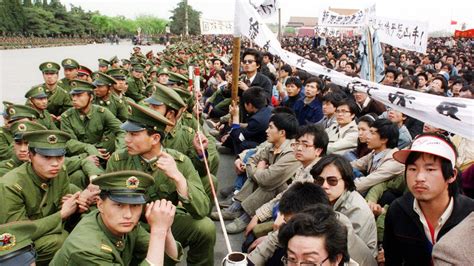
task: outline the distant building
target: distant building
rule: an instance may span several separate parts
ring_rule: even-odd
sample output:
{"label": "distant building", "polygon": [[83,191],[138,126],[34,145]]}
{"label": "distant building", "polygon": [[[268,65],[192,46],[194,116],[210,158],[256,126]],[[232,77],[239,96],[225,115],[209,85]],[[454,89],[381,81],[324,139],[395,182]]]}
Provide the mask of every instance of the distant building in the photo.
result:
{"label": "distant building", "polygon": [[294,17],[292,16],[286,26],[288,28],[292,28],[294,29],[297,36],[314,36],[315,32],[315,28],[317,27],[318,23],[318,18],[316,17]]}

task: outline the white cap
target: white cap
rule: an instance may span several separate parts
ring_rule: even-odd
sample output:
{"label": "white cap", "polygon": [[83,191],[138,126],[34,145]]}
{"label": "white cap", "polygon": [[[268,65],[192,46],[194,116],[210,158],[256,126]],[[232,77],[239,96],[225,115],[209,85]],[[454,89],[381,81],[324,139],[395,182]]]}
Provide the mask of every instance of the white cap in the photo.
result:
{"label": "white cap", "polygon": [[406,160],[411,152],[417,152],[426,153],[448,159],[451,163],[454,170],[456,163],[456,152],[448,142],[444,138],[431,135],[423,135],[416,138],[412,143],[410,148],[403,150],[398,151],[393,154],[393,158],[397,161],[401,163],[405,164]]}

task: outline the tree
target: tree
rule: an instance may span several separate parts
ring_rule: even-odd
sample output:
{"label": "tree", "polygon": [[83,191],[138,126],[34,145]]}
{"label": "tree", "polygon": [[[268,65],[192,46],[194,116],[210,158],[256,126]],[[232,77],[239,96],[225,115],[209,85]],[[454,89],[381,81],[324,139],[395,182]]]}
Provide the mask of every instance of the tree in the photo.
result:
{"label": "tree", "polygon": [[[172,15],[170,18],[170,22],[169,24],[171,33],[176,34],[184,34],[185,30],[185,1],[180,1],[174,10],[171,11]],[[189,34],[196,35],[200,35],[200,18],[201,12],[195,10],[188,4],[187,10],[188,12],[188,18]]]}
{"label": "tree", "polygon": [[25,24],[25,16],[23,6],[21,5],[19,0],[3,0],[0,6],[0,31],[3,32],[8,33],[23,34],[23,28]]}

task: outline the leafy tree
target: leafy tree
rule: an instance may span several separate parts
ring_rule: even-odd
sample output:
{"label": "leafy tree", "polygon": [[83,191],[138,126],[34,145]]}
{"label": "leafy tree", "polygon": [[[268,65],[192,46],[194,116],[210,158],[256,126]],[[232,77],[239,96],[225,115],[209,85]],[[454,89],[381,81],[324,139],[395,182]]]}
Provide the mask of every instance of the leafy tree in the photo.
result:
{"label": "leafy tree", "polygon": [[[179,2],[177,7],[171,11],[172,15],[170,18],[170,31],[175,34],[185,34],[185,4],[184,0]],[[188,4],[187,10],[188,12],[188,26],[189,34],[196,35],[200,35],[200,18],[201,12],[195,10]]]}

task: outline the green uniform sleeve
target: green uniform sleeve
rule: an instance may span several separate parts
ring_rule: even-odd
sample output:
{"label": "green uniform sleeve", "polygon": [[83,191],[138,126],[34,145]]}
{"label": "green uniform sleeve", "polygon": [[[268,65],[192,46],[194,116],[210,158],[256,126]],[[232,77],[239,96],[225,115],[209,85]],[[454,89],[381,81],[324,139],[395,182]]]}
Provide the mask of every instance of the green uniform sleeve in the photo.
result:
{"label": "green uniform sleeve", "polygon": [[105,117],[106,128],[107,128],[109,132],[113,134],[115,137],[115,149],[117,150],[125,148],[124,138],[125,136],[125,132],[120,128],[121,124],[120,120],[115,117],[110,111],[106,109],[104,113]]}
{"label": "green uniform sleeve", "polygon": [[13,154],[13,145],[11,141],[8,141],[6,134],[0,130],[0,160],[3,160],[10,159]]}
{"label": "green uniform sleeve", "polygon": [[[23,193],[16,188],[8,185],[2,185],[1,189],[2,195],[2,205],[0,213],[0,224],[16,221],[29,220],[27,216],[26,211],[25,204],[23,199],[24,197]],[[37,228],[35,233],[32,237],[33,242],[40,237],[47,234],[57,233],[61,233],[62,229],[62,220],[59,211],[55,213],[40,219],[34,220],[30,220],[35,224]]]}
{"label": "green uniform sleeve", "polygon": [[183,175],[187,181],[189,198],[187,199],[180,196],[179,199],[182,203],[184,208],[195,218],[200,219],[206,216],[209,212],[209,199],[206,194],[199,176],[198,172],[194,168],[190,159],[183,155],[182,156],[184,157],[182,161],[178,163],[178,168]]}
{"label": "green uniform sleeve", "polygon": [[84,152],[90,155],[99,155],[99,153],[97,149],[94,145],[81,142],[78,139],[74,132],[72,124],[72,117],[71,117],[67,115],[63,115],[61,119],[61,130],[69,134],[70,134],[71,138],[66,144],[66,148],[69,154],[77,154],[84,153]]}

